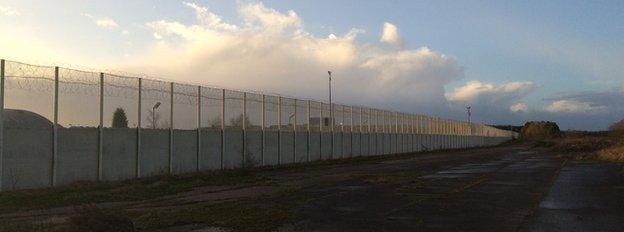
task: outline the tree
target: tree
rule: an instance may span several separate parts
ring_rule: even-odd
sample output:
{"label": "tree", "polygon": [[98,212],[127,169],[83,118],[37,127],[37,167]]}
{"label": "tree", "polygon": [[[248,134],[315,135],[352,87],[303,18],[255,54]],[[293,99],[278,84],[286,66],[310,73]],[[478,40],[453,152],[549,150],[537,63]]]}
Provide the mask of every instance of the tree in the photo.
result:
{"label": "tree", "polygon": [[126,114],[123,108],[117,108],[114,112],[112,122],[112,127],[115,128],[128,128],[128,122]]}
{"label": "tree", "polygon": [[[242,128],[243,126],[243,114],[239,114],[237,117],[233,118],[230,119],[230,123],[232,127]],[[245,125],[248,127],[252,126],[251,122],[248,116],[246,114],[244,119],[245,121]]]}
{"label": "tree", "polygon": [[619,121],[615,123],[613,123],[610,127],[609,125],[609,130],[612,131],[624,131],[624,119],[623,119]]}

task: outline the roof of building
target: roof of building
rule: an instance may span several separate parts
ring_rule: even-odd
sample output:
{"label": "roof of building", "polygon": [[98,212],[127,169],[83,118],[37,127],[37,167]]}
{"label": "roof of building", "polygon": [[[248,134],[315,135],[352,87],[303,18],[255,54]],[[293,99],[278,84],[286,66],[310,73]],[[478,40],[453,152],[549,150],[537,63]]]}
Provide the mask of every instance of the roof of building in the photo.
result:
{"label": "roof of building", "polygon": [[4,115],[3,113],[4,121],[4,127],[7,128],[48,128],[52,127],[53,123],[49,120],[41,115],[30,111],[25,110],[9,109],[4,109]]}

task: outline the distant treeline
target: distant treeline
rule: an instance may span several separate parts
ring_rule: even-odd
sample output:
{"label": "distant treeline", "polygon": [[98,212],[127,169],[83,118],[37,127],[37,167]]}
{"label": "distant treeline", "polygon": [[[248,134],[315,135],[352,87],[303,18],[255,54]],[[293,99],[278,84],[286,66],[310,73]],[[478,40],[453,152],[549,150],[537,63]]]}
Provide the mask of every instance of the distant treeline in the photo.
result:
{"label": "distant treeline", "polygon": [[506,130],[510,130],[516,132],[521,132],[523,126],[510,125],[488,125],[494,127],[498,129]]}

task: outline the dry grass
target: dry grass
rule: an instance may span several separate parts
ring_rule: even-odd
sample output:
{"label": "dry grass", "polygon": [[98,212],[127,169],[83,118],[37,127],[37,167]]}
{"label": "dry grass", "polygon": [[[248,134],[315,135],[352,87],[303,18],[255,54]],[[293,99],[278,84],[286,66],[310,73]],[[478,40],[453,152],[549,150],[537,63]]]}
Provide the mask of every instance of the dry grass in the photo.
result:
{"label": "dry grass", "polygon": [[573,155],[578,159],[591,159],[618,162],[624,162],[624,132],[565,132],[558,139],[541,140],[536,142],[537,145],[550,147],[554,151]]}

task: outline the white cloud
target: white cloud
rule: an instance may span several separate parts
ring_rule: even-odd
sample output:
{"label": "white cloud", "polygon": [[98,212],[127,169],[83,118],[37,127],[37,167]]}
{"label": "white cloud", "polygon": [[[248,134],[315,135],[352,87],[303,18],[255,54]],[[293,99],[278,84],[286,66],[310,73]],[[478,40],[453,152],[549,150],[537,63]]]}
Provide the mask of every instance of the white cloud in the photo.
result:
{"label": "white cloud", "polygon": [[4,6],[0,5],[0,15],[13,16],[19,16],[22,14],[19,11],[12,7],[6,6]]}
{"label": "white cloud", "polygon": [[385,22],[383,26],[382,36],[381,36],[380,40],[381,42],[401,47],[403,46],[404,42],[402,38],[399,34],[398,29],[394,24],[387,22]]}
{"label": "white cloud", "polygon": [[598,105],[587,102],[583,102],[574,100],[556,100],[546,107],[546,111],[553,113],[560,113],[583,114],[600,114],[605,112],[609,109],[605,106]]}
{"label": "white cloud", "polygon": [[102,17],[104,18],[100,18],[96,20],[95,21],[96,25],[109,29],[117,27],[118,25],[113,19],[106,17]]}
{"label": "white cloud", "polygon": [[528,106],[524,103],[518,103],[511,105],[509,108],[510,111],[514,113],[522,113],[527,111],[528,110]]}
{"label": "white cloud", "polygon": [[363,31],[355,28],[342,35],[331,34],[325,37],[317,37],[304,30],[303,21],[293,10],[283,13],[267,7],[260,3],[239,3],[238,12],[243,20],[242,24],[233,24],[223,21],[221,17],[194,3],[184,3],[195,12],[197,22],[190,24],[167,20],[160,20],[146,23],[156,39],[148,52],[124,63],[123,69],[132,69],[142,72],[150,69],[152,75],[175,77],[182,80],[234,88],[250,89],[277,92],[285,94],[321,99],[326,98],[326,70],[333,70],[336,99],[341,102],[382,105],[389,108],[387,102],[409,104],[409,108],[401,109],[407,111],[425,105],[445,105],[444,85],[463,76],[463,71],[453,58],[425,47],[414,50],[390,50],[357,42],[356,37]]}
{"label": "white cloud", "polygon": [[498,102],[517,99],[525,96],[536,88],[532,82],[512,82],[499,85],[488,83],[481,83],[483,82],[473,80],[468,82],[463,86],[457,88],[453,91],[446,94],[446,98],[452,101],[455,101],[471,103],[476,103],[480,101]]}
{"label": "white cloud", "polygon": [[604,112],[607,108],[604,106],[596,105],[586,102],[581,102],[573,100],[559,100],[553,102],[548,106],[546,108],[547,111],[554,113],[569,113],[592,114],[598,114]]}
{"label": "white cloud", "polygon": [[122,30],[121,33],[123,35],[128,35],[131,33],[127,30]]}

